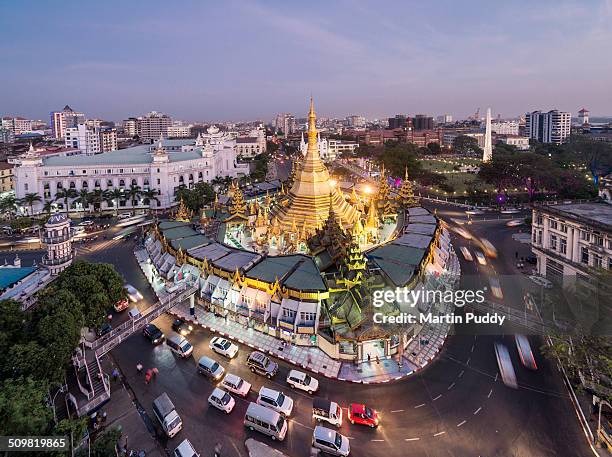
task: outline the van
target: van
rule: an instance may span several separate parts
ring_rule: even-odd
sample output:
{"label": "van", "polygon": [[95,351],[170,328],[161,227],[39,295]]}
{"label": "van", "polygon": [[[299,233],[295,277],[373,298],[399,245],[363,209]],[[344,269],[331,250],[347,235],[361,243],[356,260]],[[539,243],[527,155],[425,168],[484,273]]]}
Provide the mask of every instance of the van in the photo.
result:
{"label": "van", "polygon": [[212,359],[203,355],[198,361],[197,367],[200,374],[203,374],[217,382],[224,374],[225,370],[219,363]]}
{"label": "van", "polygon": [[321,421],[325,421],[337,427],[341,427],[343,418],[342,417],[342,410],[337,403],[321,398],[313,398],[313,418],[319,422]]}
{"label": "van", "polygon": [[312,445],[315,448],[332,455],[347,457],[350,452],[350,447],[348,438],[334,430],[318,425],[313,432]]}
{"label": "van", "polygon": [[287,421],[282,415],[270,409],[252,402],[251,401],[245,415],[244,422],[245,427],[252,431],[256,430],[264,434],[268,435],[274,440],[282,441],[285,437],[287,430]]}
{"label": "van", "polygon": [[271,389],[265,387],[261,387],[258,397],[257,402],[259,404],[274,410],[286,417],[290,417],[293,407],[293,400],[281,392]]}
{"label": "van", "polygon": [[200,457],[200,454],[197,453],[189,440],[185,438],[174,451],[174,457]]}
{"label": "van", "polygon": [[160,423],[165,434],[172,439],[182,428],[182,421],[168,395],[164,392],[153,401],[153,410],[155,415]]}
{"label": "van", "polygon": [[166,343],[170,350],[180,357],[184,358],[188,357],[192,354],[193,350],[192,345],[188,342],[186,338],[181,335],[175,334],[167,338]]}

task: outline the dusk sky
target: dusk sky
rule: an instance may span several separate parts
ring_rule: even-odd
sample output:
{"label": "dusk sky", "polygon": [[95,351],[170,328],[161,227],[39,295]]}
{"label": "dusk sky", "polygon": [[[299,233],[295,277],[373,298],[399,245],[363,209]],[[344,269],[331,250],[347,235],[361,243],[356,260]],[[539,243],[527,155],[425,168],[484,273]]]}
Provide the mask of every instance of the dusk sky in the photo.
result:
{"label": "dusk sky", "polygon": [[118,120],[156,110],[184,120],[270,120],[278,111],[305,115],[311,93],[315,98],[317,111],[322,117],[362,114],[373,119],[398,113],[465,116],[491,105],[494,113],[512,117],[529,110],[557,108],[575,113],[584,105],[595,115],[612,115],[612,0],[552,1],[441,1],[435,2],[291,1],[165,2],[131,1],[86,2],[24,1],[0,3],[0,113],[42,119],[67,104],[91,118]]}

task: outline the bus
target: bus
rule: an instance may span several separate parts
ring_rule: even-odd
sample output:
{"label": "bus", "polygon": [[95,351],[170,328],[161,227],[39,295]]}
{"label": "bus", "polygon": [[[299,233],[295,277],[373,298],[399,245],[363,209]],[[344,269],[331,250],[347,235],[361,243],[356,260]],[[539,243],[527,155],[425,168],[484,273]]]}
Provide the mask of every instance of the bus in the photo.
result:
{"label": "bus", "polygon": [[515,341],[519,356],[522,364],[527,368],[531,370],[537,370],[537,365],[528,339],[525,335],[517,334],[515,336]]}
{"label": "bus", "polygon": [[517,389],[518,387],[516,376],[510,356],[508,350],[506,346],[500,343],[495,343],[494,347],[498,364],[502,380],[506,386]]}

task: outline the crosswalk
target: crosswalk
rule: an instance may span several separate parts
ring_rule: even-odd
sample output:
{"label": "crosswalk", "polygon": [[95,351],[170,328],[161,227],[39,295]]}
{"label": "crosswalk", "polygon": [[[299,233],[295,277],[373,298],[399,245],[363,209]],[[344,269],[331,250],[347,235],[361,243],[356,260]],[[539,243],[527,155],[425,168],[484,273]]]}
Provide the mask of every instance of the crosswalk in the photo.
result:
{"label": "crosswalk", "polygon": [[77,256],[86,256],[91,255],[107,250],[112,249],[120,245],[126,245],[126,241],[119,239],[118,240],[112,239],[86,243],[74,243],[73,247]]}

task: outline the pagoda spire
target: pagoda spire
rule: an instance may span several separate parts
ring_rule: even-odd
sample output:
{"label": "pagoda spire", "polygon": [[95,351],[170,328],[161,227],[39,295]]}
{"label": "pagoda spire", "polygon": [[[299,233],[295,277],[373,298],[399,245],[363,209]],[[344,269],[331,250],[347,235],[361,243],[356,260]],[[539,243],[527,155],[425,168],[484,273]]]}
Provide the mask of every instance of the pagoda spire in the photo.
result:
{"label": "pagoda spire", "polygon": [[409,179],[407,166],[406,166],[404,179],[398,192],[397,200],[402,208],[406,208],[412,206],[414,206],[417,202],[414,196],[414,192],[412,184]]}

